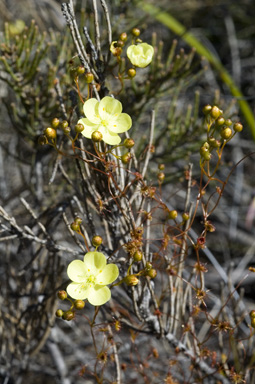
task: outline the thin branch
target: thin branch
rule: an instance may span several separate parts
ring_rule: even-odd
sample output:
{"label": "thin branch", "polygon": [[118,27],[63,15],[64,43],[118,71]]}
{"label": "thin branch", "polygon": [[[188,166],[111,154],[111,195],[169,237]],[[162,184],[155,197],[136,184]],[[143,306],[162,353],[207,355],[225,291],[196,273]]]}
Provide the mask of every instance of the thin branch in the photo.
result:
{"label": "thin branch", "polygon": [[149,161],[151,154],[151,149],[153,141],[154,136],[155,120],[155,112],[156,111],[152,110],[151,120],[150,131],[149,139],[148,150],[146,154],[144,165],[142,172],[142,177],[144,178],[147,171],[147,166],[148,168]]}
{"label": "thin branch", "polygon": [[99,56],[101,56],[100,53],[101,53],[100,36],[99,22],[97,6],[97,0],[92,0],[94,12],[95,19],[94,20],[95,29],[95,33],[96,49]]}
{"label": "thin branch", "polygon": [[111,55],[110,51],[110,47],[112,42],[112,34],[111,21],[107,4],[105,0],[100,0],[102,7],[104,11],[107,24],[108,39],[109,49],[108,48],[107,62],[109,62]]}
{"label": "thin branch", "polygon": [[121,384],[121,374],[119,358],[116,344],[114,340],[114,339],[110,324],[107,327],[109,335],[110,335],[111,339],[112,346],[113,350],[115,364],[116,370],[116,384]]}

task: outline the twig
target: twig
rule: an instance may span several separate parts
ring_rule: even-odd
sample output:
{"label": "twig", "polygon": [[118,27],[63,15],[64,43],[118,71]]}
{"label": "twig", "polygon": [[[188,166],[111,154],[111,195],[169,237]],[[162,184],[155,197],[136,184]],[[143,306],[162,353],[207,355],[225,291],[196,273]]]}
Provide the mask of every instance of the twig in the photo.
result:
{"label": "twig", "polygon": [[94,18],[95,32],[95,36],[96,46],[97,54],[100,56],[101,51],[100,38],[99,19],[98,18],[97,1],[98,0],[92,0],[94,12],[95,20]]}
{"label": "twig", "polygon": [[121,384],[121,374],[119,358],[116,344],[114,340],[114,339],[110,324],[107,327],[109,335],[110,335],[113,351],[115,364],[116,368],[116,384]]}
{"label": "twig", "polygon": [[87,40],[91,50],[93,58],[95,61],[98,60],[98,54],[94,45],[89,35],[87,27],[83,27],[83,32]]}
{"label": "twig", "polygon": [[62,215],[64,221],[68,230],[76,244],[80,247],[83,252],[86,253],[86,250],[84,246],[83,245],[76,236],[74,231],[71,228],[67,219],[65,212],[63,212]]}
{"label": "twig", "polygon": [[101,4],[105,14],[106,22],[107,20],[107,25],[108,39],[109,47],[107,57],[107,62],[109,62],[111,55],[110,50],[110,46],[112,42],[112,34],[111,21],[108,9],[108,7],[105,0],[100,0]]}
{"label": "twig", "polygon": [[67,377],[68,371],[65,361],[59,348],[57,344],[48,340],[46,344],[46,346],[48,349],[57,369],[58,374],[60,378],[60,383],[63,384],[71,384],[71,380]]}
{"label": "twig", "polygon": [[149,161],[151,154],[151,149],[154,135],[155,121],[155,112],[156,111],[152,110],[151,120],[150,131],[149,142],[148,146],[148,150],[146,154],[144,165],[142,172],[143,179],[147,171],[147,166],[148,168]]}
{"label": "twig", "polygon": [[[70,30],[75,46],[77,50],[77,53],[82,64],[86,70],[88,72],[92,72],[96,80],[97,78],[98,81],[98,76],[94,69],[90,67],[89,62],[89,58],[83,45],[82,41],[77,24],[75,18],[73,5],[73,1],[69,0],[69,4],[63,3],[62,4],[62,11]],[[91,84],[95,95],[98,101],[100,99],[99,95],[96,89],[95,83],[94,80]]]}
{"label": "twig", "polygon": [[44,234],[48,237],[50,237],[47,231],[46,230],[45,226],[40,222],[30,206],[24,198],[20,198],[21,203],[23,204],[30,214],[35,220],[38,225],[41,229]]}
{"label": "twig", "polygon": [[200,357],[196,357],[193,352],[187,349],[185,345],[176,338],[173,334],[169,333],[165,336],[165,337],[172,347],[173,347],[184,354],[187,357],[192,360],[194,365],[198,366],[201,372],[208,376],[211,376],[218,380],[224,384],[231,384],[231,382],[221,374],[217,373],[217,371],[208,366],[204,361],[202,361]]}

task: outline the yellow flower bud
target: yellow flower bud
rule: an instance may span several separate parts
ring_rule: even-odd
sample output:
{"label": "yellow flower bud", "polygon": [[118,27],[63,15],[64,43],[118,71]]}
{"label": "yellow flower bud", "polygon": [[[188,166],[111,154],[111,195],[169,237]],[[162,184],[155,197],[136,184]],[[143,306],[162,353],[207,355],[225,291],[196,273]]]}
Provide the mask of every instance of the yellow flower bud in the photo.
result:
{"label": "yellow flower bud", "polygon": [[46,128],[44,132],[45,136],[49,139],[55,139],[57,135],[56,130],[50,127],[49,127],[47,128]]}
{"label": "yellow flower bud", "polygon": [[128,77],[130,78],[134,78],[136,75],[136,70],[134,68],[130,68],[127,72]]}
{"label": "yellow flower bud", "polygon": [[177,218],[178,214],[176,210],[173,210],[169,211],[169,215],[168,218],[173,220]]}
{"label": "yellow flower bud", "polygon": [[232,132],[231,128],[227,127],[225,128],[223,128],[220,133],[220,134],[222,138],[227,140],[228,139],[232,136]]}
{"label": "yellow flower bud", "polygon": [[98,142],[102,141],[103,137],[103,134],[99,131],[94,131],[91,136],[92,141],[97,142]]}
{"label": "yellow flower bud", "polygon": [[125,283],[129,286],[134,286],[138,284],[139,280],[135,275],[129,275],[124,278]]}
{"label": "yellow flower bud", "polygon": [[133,28],[132,30],[132,34],[136,37],[138,37],[140,34],[140,29],[136,28]]}
{"label": "yellow flower bud", "polygon": [[67,292],[64,290],[62,290],[58,292],[58,298],[61,300],[65,300],[67,297]]}
{"label": "yellow flower bud", "polygon": [[65,320],[69,321],[73,319],[74,317],[74,312],[70,310],[65,312],[64,312],[62,316],[62,319]]}
{"label": "yellow flower bud", "polygon": [[82,300],[75,300],[74,305],[75,308],[79,310],[83,309],[85,305],[85,302]]}
{"label": "yellow flower bud", "polygon": [[94,247],[98,247],[102,244],[103,240],[101,236],[97,235],[92,238],[92,243]]}
{"label": "yellow flower bud", "polygon": [[234,131],[237,132],[241,132],[243,129],[243,125],[240,123],[235,123],[233,126]]}
{"label": "yellow flower bud", "polygon": [[58,317],[62,317],[64,312],[60,309],[58,309],[55,314],[57,318]]}

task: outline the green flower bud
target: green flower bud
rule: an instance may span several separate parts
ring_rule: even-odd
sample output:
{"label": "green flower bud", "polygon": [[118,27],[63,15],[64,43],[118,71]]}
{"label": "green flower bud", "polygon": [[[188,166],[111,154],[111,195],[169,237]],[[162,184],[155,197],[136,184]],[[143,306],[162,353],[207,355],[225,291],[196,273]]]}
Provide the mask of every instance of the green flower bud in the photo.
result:
{"label": "green flower bud", "polygon": [[133,260],[136,262],[137,262],[141,261],[143,257],[143,253],[142,252],[138,250],[138,251],[135,252],[133,256]]}
{"label": "green flower bud", "polygon": [[62,128],[62,129],[64,133],[64,134],[68,135],[71,131],[71,128],[67,126],[68,127]]}
{"label": "green flower bud", "polygon": [[254,328],[255,328],[255,318],[251,318],[251,327]]}
{"label": "green flower bud", "polygon": [[57,128],[59,126],[60,122],[61,121],[57,118],[55,118],[53,119],[51,124],[53,128]]}
{"label": "green flower bud", "polygon": [[116,44],[117,46],[118,47],[123,48],[125,44],[124,41],[120,40],[118,40]]}
{"label": "green flower bud", "polygon": [[136,70],[134,68],[130,68],[127,72],[128,77],[130,78],[134,78],[136,75]]}
{"label": "green flower bud", "polygon": [[86,82],[89,84],[93,82],[94,78],[94,76],[91,72],[87,72],[84,77]]}
{"label": "green flower bud", "polygon": [[225,123],[225,119],[221,116],[220,117],[219,116],[215,122],[217,126],[221,126]]}
{"label": "green flower bud", "polygon": [[249,314],[251,318],[255,318],[255,310],[251,310]]}
{"label": "green flower bud", "polygon": [[84,130],[84,126],[81,124],[77,124],[76,126],[75,124],[75,129],[76,133],[80,133]]}
{"label": "green flower bud", "polygon": [[162,183],[163,182],[165,178],[165,174],[163,172],[159,172],[157,176],[159,182]]}
{"label": "green flower bud", "polygon": [[64,290],[59,290],[57,295],[60,300],[65,300],[67,297],[67,292]]}
{"label": "green flower bud", "polygon": [[62,316],[62,319],[65,320],[69,321],[73,319],[74,317],[74,312],[71,310],[67,310],[69,311],[65,311]]}
{"label": "green flower bud", "polygon": [[60,309],[58,309],[55,314],[57,318],[58,316],[59,318],[62,317],[64,312]]}
{"label": "green flower bud", "polygon": [[210,160],[211,156],[210,152],[209,151],[206,147],[204,147],[204,146],[200,148],[200,154],[203,159],[207,161]]}
{"label": "green flower bud", "polygon": [[127,39],[127,34],[128,33],[124,32],[120,34],[119,39],[123,41],[124,43]]}
{"label": "green flower bud", "polygon": [[206,115],[210,113],[211,112],[212,106],[208,104],[209,105],[204,106],[203,109],[203,113]]}
{"label": "green flower bud", "polygon": [[158,167],[159,170],[163,171],[165,169],[165,165],[163,164],[159,164]]}
{"label": "green flower bud", "polygon": [[94,247],[98,247],[102,244],[103,240],[101,236],[97,235],[93,237],[92,240],[92,244]]}
{"label": "green flower bud", "polygon": [[220,134],[222,138],[227,140],[228,139],[232,136],[232,132],[231,128],[227,127],[225,127],[221,130]]}
{"label": "green flower bud", "polygon": [[81,218],[77,216],[77,218],[76,216],[74,220],[75,224],[76,224],[80,226],[82,222],[82,219]]}
{"label": "green flower bud", "polygon": [[146,262],[146,267],[145,267],[147,272],[148,271],[151,269],[152,269],[152,264],[150,262]]}
{"label": "green flower bud", "polygon": [[78,310],[80,310],[84,308],[85,306],[85,302],[82,300],[75,300],[74,303],[74,307]]}
{"label": "green flower bud", "polygon": [[132,148],[135,144],[135,141],[131,138],[126,138],[123,143],[126,148],[128,149]]}
{"label": "green flower bud", "polygon": [[139,283],[139,279],[134,275],[129,275],[124,278],[125,283],[129,286],[134,286],[138,284]]}
{"label": "green flower bud", "polygon": [[183,213],[182,216],[183,220],[186,221],[189,219],[189,214],[187,213]]}
{"label": "green flower bud", "polygon": [[102,141],[103,137],[102,133],[99,131],[94,131],[91,136],[92,141],[94,142],[98,142]]}
{"label": "green flower bud", "polygon": [[216,120],[221,114],[222,116],[222,111],[216,106],[213,106],[210,112],[211,117],[215,119]]}
{"label": "green flower bud", "polygon": [[[211,137],[208,138],[208,142],[210,147],[215,148],[217,147],[217,143],[215,138],[211,136]],[[201,155],[201,152],[200,153]]]}
{"label": "green flower bud", "polygon": [[145,274],[149,277],[152,278],[152,279],[156,277],[157,273],[156,269],[152,268]]}
{"label": "green flower bud", "polygon": [[206,150],[203,155],[202,157],[205,161],[209,161],[211,158],[211,153],[207,150]]}
{"label": "green flower bud", "polygon": [[39,145],[44,145],[48,144],[48,140],[46,136],[45,135],[41,135],[40,137],[39,135],[38,142]]}
{"label": "green flower bud", "polygon": [[243,125],[240,123],[235,123],[233,126],[234,131],[237,132],[241,132],[243,129]]}
{"label": "green flower bud", "polygon": [[72,222],[70,226],[71,228],[74,232],[80,232],[80,225],[75,222],[73,222],[73,224]]}
{"label": "green flower bud", "polygon": [[77,74],[80,75],[84,74],[85,72],[85,68],[83,66],[79,66],[77,69]]}
{"label": "green flower bud", "polygon": [[232,125],[232,120],[230,119],[226,119],[225,121],[225,125],[229,127]]}
{"label": "green flower bud", "polygon": [[63,120],[60,125],[61,129],[63,129],[67,127],[68,127],[68,122],[69,121]]}
{"label": "green flower bud", "polygon": [[169,219],[173,220],[177,218],[178,214],[177,210],[171,210],[170,212],[169,210],[168,217]]}
{"label": "green flower bud", "polygon": [[133,36],[138,37],[140,34],[140,29],[136,28],[133,28],[131,32],[132,32]]}
{"label": "green flower bud", "polygon": [[129,152],[125,153],[125,154],[121,156],[121,160],[123,164],[128,164],[131,159],[132,156],[131,156],[130,152]]}
{"label": "green flower bud", "polygon": [[45,129],[44,133],[47,138],[50,139],[54,140],[55,139],[57,135],[56,130],[50,127],[49,127]]}

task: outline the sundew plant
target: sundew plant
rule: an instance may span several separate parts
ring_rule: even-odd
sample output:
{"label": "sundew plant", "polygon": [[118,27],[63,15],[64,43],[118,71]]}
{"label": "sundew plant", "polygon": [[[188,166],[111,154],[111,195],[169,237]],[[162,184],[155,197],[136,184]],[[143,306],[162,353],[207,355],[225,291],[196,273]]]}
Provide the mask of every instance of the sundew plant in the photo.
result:
{"label": "sundew plant", "polygon": [[[205,103],[193,89],[195,82],[201,80],[208,69],[193,49],[177,51],[177,40],[166,46],[152,33],[122,14],[117,24],[112,14],[115,6],[104,0],[90,2],[89,9],[81,9],[70,0],[61,5],[62,18],[67,27],[64,34],[51,31],[42,34],[34,21],[30,25],[6,23],[1,43],[1,64],[0,77],[5,90],[4,102],[12,132],[3,134],[3,150],[13,167],[1,160],[8,173],[2,188],[1,222],[2,282],[1,305],[1,376],[5,383],[33,383],[39,370],[43,371],[41,382],[118,384],[135,383],[225,383],[255,383],[254,361],[255,305],[247,305],[242,288],[243,281],[253,277],[255,269],[246,254],[237,279],[231,263],[223,265],[223,255],[213,255],[209,246],[218,242],[217,215],[222,216],[222,199],[237,170],[250,156],[246,154],[232,162],[228,160],[230,150],[242,137],[243,126],[232,103],[224,103],[217,92],[210,95],[211,103]],[[188,104],[180,98],[186,92],[195,94]],[[8,177],[16,180],[10,195]],[[252,204],[249,213],[254,211]]]}

